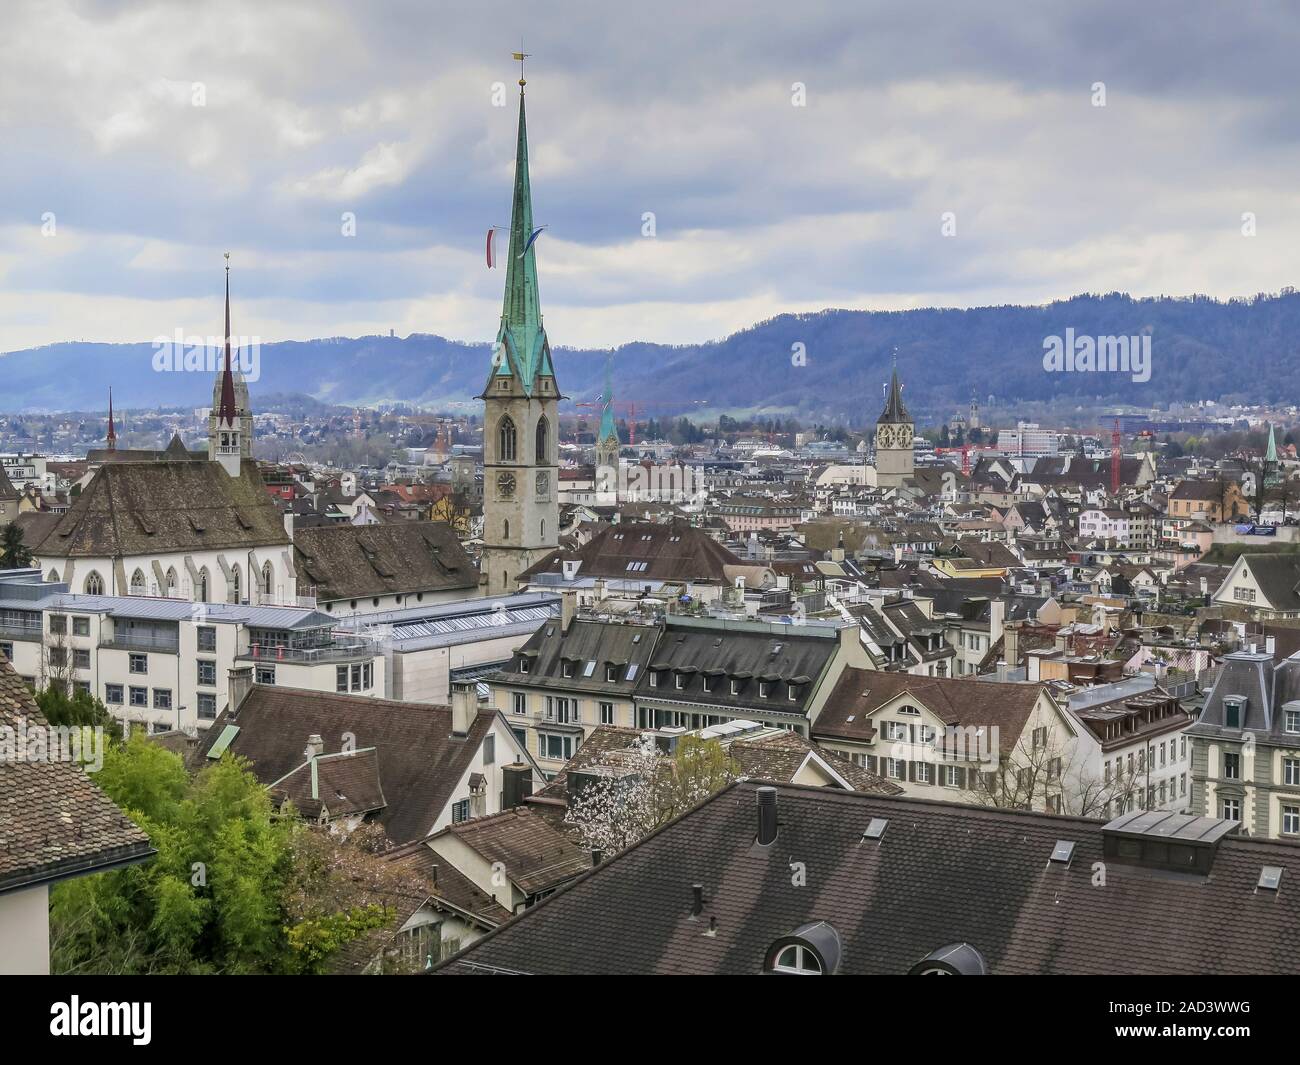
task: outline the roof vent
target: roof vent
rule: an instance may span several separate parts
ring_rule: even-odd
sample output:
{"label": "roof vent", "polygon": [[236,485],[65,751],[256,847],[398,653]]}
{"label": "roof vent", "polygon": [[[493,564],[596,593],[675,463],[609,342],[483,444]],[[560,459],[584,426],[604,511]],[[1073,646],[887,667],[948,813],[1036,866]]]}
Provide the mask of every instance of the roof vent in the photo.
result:
{"label": "roof vent", "polygon": [[1257,890],[1277,891],[1280,885],[1280,881],[1284,871],[1282,867],[1272,866],[1263,866],[1257,886]]}
{"label": "roof vent", "polygon": [[1106,859],[1117,863],[1163,869],[1204,876],[1209,874],[1219,842],[1225,836],[1239,832],[1241,823],[1230,819],[1219,819],[1159,811],[1139,811],[1116,818],[1103,827],[1103,852]]}
{"label": "roof vent", "polygon": [[1049,860],[1055,863],[1059,863],[1068,865],[1072,859],[1076,845],[1075,841],[1059,840],[1056,843]]}
{"label": "roof vent", "polygon": [[770,786],[762,786],[756,790],[756,800],[758,815],[758,832],[756,842],[761,846],[767,847],[776,840],[778,824],[777,817],[777,789]]}
{"label": "roof vent", "polygon": [[878,840],[882,839],[889,822],[888,819],[880,818],[872,818],[869,823],[862,836],[862,840]]}

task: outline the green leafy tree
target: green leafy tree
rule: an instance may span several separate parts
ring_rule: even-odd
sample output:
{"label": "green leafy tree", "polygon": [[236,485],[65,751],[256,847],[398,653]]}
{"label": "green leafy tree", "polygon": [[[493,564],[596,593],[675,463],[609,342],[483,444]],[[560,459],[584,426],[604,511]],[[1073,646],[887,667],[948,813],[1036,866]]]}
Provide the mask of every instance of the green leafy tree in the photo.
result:
{"label": "green leafy tree", "polygon": [[0,569],[16,569],[31,566],[32,556],[31,552],[25,544],[23,530],[15,523],[8,523],[0,536]]}

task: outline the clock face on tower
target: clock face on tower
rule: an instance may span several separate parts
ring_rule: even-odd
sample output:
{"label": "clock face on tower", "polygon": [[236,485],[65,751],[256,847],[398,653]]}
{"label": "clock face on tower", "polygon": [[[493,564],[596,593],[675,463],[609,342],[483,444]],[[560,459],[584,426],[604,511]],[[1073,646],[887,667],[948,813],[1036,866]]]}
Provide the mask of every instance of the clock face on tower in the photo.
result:
{"label": "clock face on tower", "polygon": [[498,492],[501,497],[508,498],[514,494],[516,483],[514,474],[509,472],[503,472],[498,475],[497,482]]}
{"label": "clock face on tower", "polygon": [[537,471],[535,478],[535,489],[536,495],[540,498],[546,498],[548,494],[549,484],[549,479],[547,471]]}

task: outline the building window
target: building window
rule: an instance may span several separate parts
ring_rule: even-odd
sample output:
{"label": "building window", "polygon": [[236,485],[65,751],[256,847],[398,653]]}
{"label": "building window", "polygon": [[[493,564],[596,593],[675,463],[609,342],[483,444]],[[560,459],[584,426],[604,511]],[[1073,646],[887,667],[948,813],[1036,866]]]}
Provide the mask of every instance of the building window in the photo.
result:
{"label": "building window", "polygon": [[272,685],[276,684],[276,673],[274,665],[258,665],[256,669],[255,682],[259,684]]}
{"label": "building window", "polygon": [[605,671],[605,680],[608,682],[617,682],[617,667],[612,664],[607,664]]}
{"label": "building window", "polygon": [[10,642],[0,642],[0,655],[2,655],[11,662],[13,658],[13,644]]}
{"label": "building window", "polygon": [[546,417],[542,416],[538,421],[535,434],[535,452],[536,462],[539,466],[548,464],[549,449],[548,451],[549,427]]}
{"label": "building window", "polygon": [[794,944],[781,949],[772,965],[772,972],[799,975],[819,975],[823,972],[815,953],[800,945]]}
{"label": "building window", "polygon": [[209,597],[209,573],[207,567],[203,567],[200,571],[197,592],[197,600],[200,602],[207,602]]}
{"label": "building window", "polygon": [[262,591],[265,596],[270,597],[273,592],[273,570],[272,565],[269,561],[264,564],[262,571]]}
{"label": "building window", "polygon": [[1300,710],[1286,710],[1284,716],[1284,728],[1287,733],[1300,733]]}
{"label": "building window", "polygon": [[1287,758],[1283,760],[1284,776],[1284,781],[1287,786],[1294,787],[1300,786],[1300,759]]}
{"label": "building window", "polygon": [[491,765],[495,763],[495,734],[488,734],[483,741],[483,761],[484,765]]}
{"label": "building window", "polygon": [[573,755],[573,737],[567,734],[562,735],[539,733],[538,740],[539,756],[544,758],[558,760],[569,760]]}
{"label": "building window", "polygon": [[84,586],[85,594],[98,596],[104,594],[104,584],[103,579],[98,572],[92,571],[86,578]]}
{"label": "building window", "polygon": [[959,767],[950,765],[943,767],[943,785],[946,787],[957,788],[961,786],[959,774]]}
{"label": "building window", "polygon": [[1223,798],[1220,804],[1220,818],[1238,821],[1241,821],[1241,805],[1239,799]]}
{"label": "building window", "polygon": [[336,666],[336,692],[344,693],[348,691],[349,670],[347,665]]}
{"label": "building window", "polygon": [[73,667],[77,669],[90,669],[90,651],[87,649],[73,649]]}
{"label": "building window", "polygon": [[603,725],[612,725],[615,723],[614,718],[614,704],[609,702],[602,702],[599,704],[600,716],[600,723]]}
{"label": "building window", "polygon": [[528,751],[527,737],[527,733],[525,729],[512,727],[511,731],[521,750]]}
{"label": "building window", "polygon": [[886,758],[884,762],[887,777],[891,779],[904,779],[904,763],[902,759]]}
{"label": "building window", "polygon": [[73,617],[72,622],[73,636],[84,637],[89,636],[90,629],[88,617]]}
{"label": "building window", "polygon": [[147,664],[148,659],[146,654],[137,654],[133,653],[129,655],[129,672],[133,674],[147,674],[148,671]]}
{"label": "building window", "polygon": [[174,567],[169,567],[165,576],[165,593],[169,598],[175,593],[177,586],[177,575]]}
{"label": "building window", "polygon": [[1288,806],[1282,806],[1282,833],[1288,835],[1300,834],[1300,806]]}
{"label": "building window", "polygon": [[131,707],[148,707],[148,688],[131,686],[129,690],[129,698]]}
{"label": "building window", "polygon": [[1240,779],[1240,755],[1235,753],[1225,753],[1223,757],[1223,775],[1225,779]]}
{"label": "building window", "polygon": [[58,635],[63,635],[67,633],[67,618],[65,615],[51,614],[49,620],[49,630],[51,634]]}
{"label": "building window", "polygon": [[215,719],[217,713],[216,704],[216,696],[211,693],[199,693],[197,696],[197,715],[200,720],[210,720]]}
{"label": "building window", "polygon": [[516,428],[512,419],[507,415],[500,420],[498,431],[498,461],[505,462],[513,462],[516,458]]}
{"label": "building window", "polygon": [[216,662],[208,660],[197,660],[197,676],[196,680],[197,684],[207,686],[215,686],[216,682]]}
{"label": "building window", "polygon": [[525,715],[527,711],[527,695],[522,692],[514,692],[512,695],[512,711],[517,715]]}
{"label": "building window", "polygon": [[142,569],[136,568],[133,572],[130,581],[129,590],[129,594],[133,596],[143,596],[146,591],[145,577]]}
{"label": "building window", "polygon": [[231,571],[231,602],[238,604],[241,600],[242,583],[240,567],[236,564]]}
{"label": "building window", "polygon": [[216,631],[214,627],[210,626],[199,626],[197,629],[197,651],[211,653],[216,652]]}
{"label": "building window", "polygon": [[457,824],[466,821],[470,818],[470,802],[468,798],[454,803],[452,809],[452,820],[453,824]]}
{"label": "building window", "polygon": [[105,684],[105,703],[111,705],[120,705],[123,703],[124,693],[123,685],[119,684]]}
{"label": "building window", "polygon": [[929,762],[919,761],[915,763],[915,778],[917,783],[926,784],[934,784],[934,766]]}
{"label": "building window", "polygon": [[170,689],[154,689],[153,694],[153,704],[155,709],[171,709],[172,705],[172,693]]}

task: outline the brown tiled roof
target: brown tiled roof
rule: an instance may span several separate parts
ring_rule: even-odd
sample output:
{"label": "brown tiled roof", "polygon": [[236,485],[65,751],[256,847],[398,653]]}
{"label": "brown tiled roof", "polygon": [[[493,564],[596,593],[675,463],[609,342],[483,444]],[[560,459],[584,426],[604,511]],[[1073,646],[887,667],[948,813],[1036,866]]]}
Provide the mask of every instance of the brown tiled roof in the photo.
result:
{"label": "brown tiled roof", "polygon": [[845,669],[813,724],[812,731],[814,739],[821,737],[865,741],[872,739],[877,732],[872,713],[897,696],[907,693],[947,724],[969,726],[998,727],[1002,753],[1009,753],[1017,742],[1044,688],[1041,684],[990,682],[971,679],[935,678],[849,667]]}
{"label": "brown tiled roof", "polygon": [[416,521],[398,521],[375,526],[331,525],[295,531],[294,552],[300,587],[314,586],[319,600],[328,601],[396,594],[469,589],[478,586],[479,575],[451,527],[443,523]]}
{"label": "brown tiled roof", "polygon": [[[840,937],[840,974],[902,974],[946,944],[968,943],[981,952],[993,975],[1292,974],[1300,951],[1300,892],[1286,888],[1290,878],[1300,874],[1300,847],[1230,834],[1219,841],[1209,877],[1171,876],[1106,861],[1106,887],[1096,887],[1096,863],[1103,862],[1103,821],[783,784],[777,788],[778,841],[765,851],[756,847],[756,784],[740,783],[728,788],[454,956],[440,971],[447,973],[759,974],[774,943],[810,923],[826,921]],[[1285,868],[1280,892],[1256,889],[1264,865]],[[792,889],[790,862],[797,859],[808,869],[809,887]],[[693,883],[703,884],[704,908],[698,920],[690,921]],[[1048,860],[1060,839],[1076,845],[1068,864]],[[879,842],[862,839],[874,818],[888,821]]]}
{"label": "brown tiled roof", "polygon": [[227,750],[250,760],[256,778],[269,787],[303,765],[308,738],[316,733],[324,739],[326,753],[339,751],[344,734],[350,734],[357,749],[375,748],[385,805],[376,818],[392,841],[400,844],[423,837],[433,828],[496,716],[494,709],[479,712],[465,739],[452,737],[452,713],[447,707],[255,684],[235,714],[225,710],[206,733],[199,752],[200,760],[230,723],[240,728]]}
{"label": "brown tiled roof", "polygon": [[0,466],[0,501],[18,499],[22,496],[14,487],[9,479],[3,466]]}
{"label": "brown tiled roof", "polygon": [[521,807],[500,813],[455,824],[430,838],[436,840],[449,833],[490,863],[501,862],[509,878],[526,894],[552,889],[591,868],[591,856],[533,812]]}
{"label": "brown tiled roof", "polygon": [[[519,576],[525,580],[539,573],[562,572],[562,561],[580,560],[579,576],[615,579],[680,581],[697,580],[727,581],[726,567],[744,565],[744,561],[697,528],[676,521],[671,523],[621,522],[605,529],[575,551],[554,551]],[[645,569],[629,570],[629,564],[645,563]]]}
{"label": "brown tiled roof", "polygon": [[289,544],[282,518],[263,485],[255,463],[245,459],[239,477],[230,477],[216,461],[127,462],[104,465],[41,545],[41,555],[52,557],[107,557],[196,550],[225,550]]}
{"label": "brown tiled roof", "polygon": [[903,792],[901,787],[802,737],[792,731],[785,731],[778,735],[753,740],[737,739],[728,746],[728,754],[740,766],[745,777],[788,784],[813,752],[849,782],[853,789],[881,794],[895,794]]}
{"label": "brown tiled roof", "polygon": [[[0,892],[59,878],[93,872],[119,864],[142,860],[155,854],[147,836],[93,783],[93,777],[69,762],[7,760],[7,755],[0,757]],[[28,729],[48,727],[30,692],[4,656],[0,654],[0,728],[11,729],[19,743]]]}
{"label": "brown tiled roof", "polygon": [[39,546],[59,523],[63,515],[54,512],[36,511],[19,513],[14,523],[22,530],[24,545],[35,554],[40,555]]}
{"label": "brown tiled roof", "polygon": [[485,893],[447,861],[441,858],[422,840],[383,855],[385,859],[416,872],[428,883],[430,897],[472,915],[487,925],[494,927],[509,919],[511,913],[491,896]]}
{"label": "brown tiled roof", "polygon": [[332,818],[378,811],[386,805],[381,780],[378,752],[371,748],[318,756],[306,762],[275,783],[271,790],[276,799],[290,801],[301,815],[315,819],[323,813]]}

